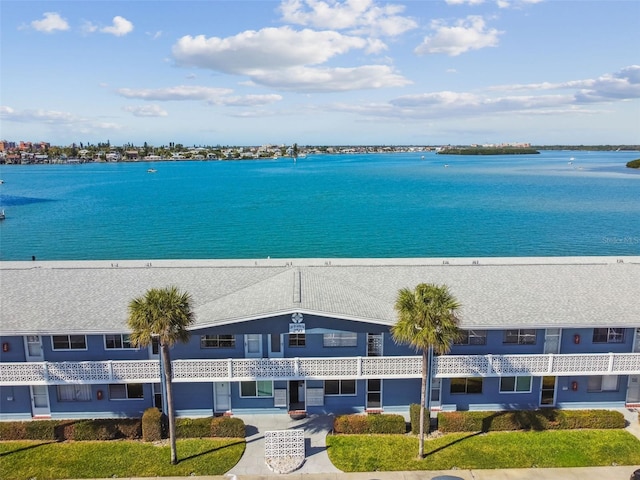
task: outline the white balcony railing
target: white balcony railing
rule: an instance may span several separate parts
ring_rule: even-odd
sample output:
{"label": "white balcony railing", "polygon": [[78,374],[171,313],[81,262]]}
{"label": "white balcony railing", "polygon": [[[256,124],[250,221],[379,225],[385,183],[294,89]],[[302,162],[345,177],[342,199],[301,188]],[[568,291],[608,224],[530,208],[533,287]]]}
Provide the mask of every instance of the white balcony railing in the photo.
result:
{"label": "white balcony railing", "polygon": [[[172,362],[173,380],[179,382],[237,381],[260,379],[328,379],[351,378],[419,378],[421,374],[421,356],[402,357],[390,356],[384,357],[263,358],[259,359],[222,359],[176,360]],[[532,376],[560,376],[640,374],[640,353],[604,354],[487,355],[452,355],[435,357],[432,373],[434,377],[441,378],[482,376],[489,377],[527,375]],[[110,361],[85,362],[40,362],[0,363],[0,386],[87,383],[101,384],[110,383],[152,383],[160,381],[160,363],[156,360],[130,361]]]}

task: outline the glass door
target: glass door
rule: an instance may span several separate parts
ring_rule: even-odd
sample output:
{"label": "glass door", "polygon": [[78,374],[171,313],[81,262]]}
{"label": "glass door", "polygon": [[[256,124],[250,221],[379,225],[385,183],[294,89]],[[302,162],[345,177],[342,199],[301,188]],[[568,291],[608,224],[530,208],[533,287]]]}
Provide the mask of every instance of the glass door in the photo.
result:
{"label": "glass door", "polygon": [[557,377],[553,376],[543,376],[541,383],[541,389],[540,406],[545,407],[555,407],[556,384]]}

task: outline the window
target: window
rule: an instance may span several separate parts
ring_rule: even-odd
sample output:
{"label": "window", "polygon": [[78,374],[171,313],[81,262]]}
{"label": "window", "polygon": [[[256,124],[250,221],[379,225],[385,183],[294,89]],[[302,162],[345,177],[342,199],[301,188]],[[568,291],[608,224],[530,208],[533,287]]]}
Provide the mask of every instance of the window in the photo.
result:
{"label": "window", "polygon": [[536,343],[536,329],[518,329],[516,330],[506,330],[504,336],[504,343],[508,344],[531,345]]}
{"label": "window", "polygon": [[618,391],[618,376],[589,376],[587,384],[587,392],[597,392]]}
{"label": "window", "polygon": [[289,347],[304,347],[306,344],[306,338],[305,334],[289,334]]}
{"label": "window", "polygon": [[456,345],[486,345],[487,337],[487,330],[461,330],[461,335],[459,339],[453,343]]}
{"label": "window", "polygon": [[325,395],[356,395],[356,380],[325,380],[324,387]]}
{"label": "window", "polygon": [[201,335],[201,348],[235,348],[235,335]]}
{"label": "window", "polygon": [[472,377],[468,378],[450,378],[450,394],[477,394],[482,393],[482,389],[483,379],[480,377]]}
{"label": "window", "polygon": [[57,385],[57,391],[58,401],[64,402],[91,401],[91,385]]}
{"label": "window", "polygon": [[241,391],[241,397],[273,397],[273,381],[245,381],[240,383]]}
{"label": "window", "polygon": [[521,376],[517,377],[500,377],[500,393],[520,393],[524,392],[529,393],[531,392],[531,388],[532,378],[529,376]]}
{"label": "window", "polygon": [[143,388],[143,384],[130,384],[109,384],[109,400],[140,399],[144,398]]}
{"label": "window", "polygon": [[127,334],[113,334],[104,336],[106,349],[130,349],[134,348],[130,341],[130,336]]}
{"label": "window", "polygon": [[624,334],[625,330],[622,328],[595,328],[593,332],[593,343],[624,343]]}
{"label": "window", "polygon": [[78,349],[82,350],[86,350],[86,337],[83,335],[53,335],[52,338],[53,350],[74,350]]}
{"label": "window", "polygon": [[357,347],[357,334],[354,332],[346,332],[344,333],[335,333],[323,334],[323,347]]}

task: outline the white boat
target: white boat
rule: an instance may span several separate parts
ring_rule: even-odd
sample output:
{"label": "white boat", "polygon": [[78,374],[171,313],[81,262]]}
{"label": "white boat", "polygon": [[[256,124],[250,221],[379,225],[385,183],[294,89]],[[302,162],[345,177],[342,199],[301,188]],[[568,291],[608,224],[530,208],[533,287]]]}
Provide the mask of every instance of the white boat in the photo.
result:
{"label": "white boat", "polygon": [[158,171],[155,169],[151,168],[147,170],[147,173],[155,173]]}
{"label": "white boat", "polygon": [[0,220],[4,220],[6,218],[5,216],[5,212],[3,208],[0,212]]}

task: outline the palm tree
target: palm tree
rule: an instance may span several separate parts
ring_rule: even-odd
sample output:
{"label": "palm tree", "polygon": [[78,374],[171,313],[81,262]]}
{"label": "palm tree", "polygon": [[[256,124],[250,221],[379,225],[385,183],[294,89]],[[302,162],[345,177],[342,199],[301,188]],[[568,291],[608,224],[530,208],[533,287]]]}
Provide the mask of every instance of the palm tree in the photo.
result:
{"label": "palm tree", "polygon": [[460,335],[457,312],[461,305],[450,292],[447,286],[421,283],[413,289],[404,288],[398,291],[395,306],[397,314],[397,322],[391,328],[391,332],[396,343],[409,344],[422,354],[422,379],[420,413],[420,433],[418,458],[422,459],[424,455],[424,429],[427,382],[429,367],[429,359],[433,352],[439,355],[448,353],[452,344]]}
{"label": "palm tree", "polygon": [[151,344],[152,339],[156,338],[160,344],[162,362],[164,369],[164,376],[169,424],[169,433],[171,448],[171,464],[176,464],[177,460],[175,428],[175,417],[173,405],[172,380],[170,353],[169,349],[177,342],[187,343],[191,333],[186,329],[194,322],[194,315],[191,304],[192,300],[188,293],[181,293],[175,286],[162,289],[149,289],[144,296],[136,298],[130,302],[128,324],[131,330],[130,341],[134,346],[145,347]]}

